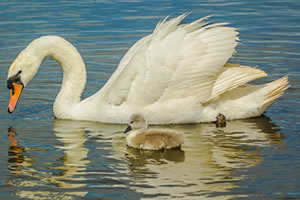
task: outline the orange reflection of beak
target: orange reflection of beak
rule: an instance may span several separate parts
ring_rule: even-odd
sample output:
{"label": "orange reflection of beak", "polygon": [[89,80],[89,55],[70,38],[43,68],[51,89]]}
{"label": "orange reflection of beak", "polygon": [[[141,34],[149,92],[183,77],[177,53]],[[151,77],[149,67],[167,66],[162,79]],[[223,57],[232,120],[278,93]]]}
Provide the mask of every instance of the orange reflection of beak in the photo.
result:
{"label": "orange reflection of beak", "polygon": [[8,112],[11,113],[13,112],[16,106],[22,91],[24,86],[21,84],[16,83],[12,83],[13,87],[13,89],[10,89],[10,99],[8,107]]}

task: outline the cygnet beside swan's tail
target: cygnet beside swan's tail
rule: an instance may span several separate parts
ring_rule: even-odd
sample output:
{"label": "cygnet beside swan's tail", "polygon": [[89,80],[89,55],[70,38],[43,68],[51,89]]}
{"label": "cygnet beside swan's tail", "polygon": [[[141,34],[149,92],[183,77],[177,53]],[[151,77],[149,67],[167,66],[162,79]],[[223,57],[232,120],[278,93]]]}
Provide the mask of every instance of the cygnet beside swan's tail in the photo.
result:
{"label": "cygnet beside swan's tail", "polygon": [[281,78],[272,82],[268,83],[264,88],[265,92],[265,96],[263,104],[263,110],[264,110],[269,106],[277,99],[281,96],[282,96],[284,91],[289,88],[288,76],[285,76]]}

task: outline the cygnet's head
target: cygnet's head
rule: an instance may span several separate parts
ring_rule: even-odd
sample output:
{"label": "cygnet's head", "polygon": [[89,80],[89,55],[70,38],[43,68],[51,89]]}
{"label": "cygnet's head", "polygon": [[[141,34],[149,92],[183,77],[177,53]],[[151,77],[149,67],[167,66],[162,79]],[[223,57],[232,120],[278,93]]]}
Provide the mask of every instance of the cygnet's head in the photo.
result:
{"label": "cygnet's head", "polygon": [[126,129],[124,133],[126,133],[132,130],[146,130],[147,128],[147,123],[145,119],[142,114],[133,114],[130,118],[130,120],[127,128]]}
{"label": "cygnet's head", "polygon": [[221,113],[220,112],[216,118],[216,127],[226,127],[226,117]]}

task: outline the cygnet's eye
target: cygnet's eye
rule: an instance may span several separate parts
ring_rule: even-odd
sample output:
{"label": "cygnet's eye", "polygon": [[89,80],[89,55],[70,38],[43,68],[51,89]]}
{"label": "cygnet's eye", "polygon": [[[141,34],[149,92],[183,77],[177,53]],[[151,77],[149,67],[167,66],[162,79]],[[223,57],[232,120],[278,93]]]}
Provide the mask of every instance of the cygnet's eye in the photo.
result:
{"label": "cygnet's eye", "polygon": [[134,121],[129,122],[132,124],[133,122]]}

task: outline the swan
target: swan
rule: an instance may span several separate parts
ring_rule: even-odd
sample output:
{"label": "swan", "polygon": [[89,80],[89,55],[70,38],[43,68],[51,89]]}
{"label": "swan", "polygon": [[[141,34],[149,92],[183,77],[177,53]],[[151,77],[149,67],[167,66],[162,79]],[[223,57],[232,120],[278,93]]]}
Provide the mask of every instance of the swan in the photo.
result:
{"label": "swan", "polygon": [[148,127],[147,122],[144,117],[140,114],[133,114],[130,118],[129,124],[124,133],[128,133],[127,138],[126,136],[127,145],[134,148],[146,150],[163,150],[167,149],[180,148],[184,141],[184,137],[182,132],[177,131],[170,129],[151,129],[147,130]]}
{"label": "swan", "polygon": [[10,91],[10,99],[7,112],[13,113],[23,89],[35,75],[44,58],[49,55],[61,65],[63,72],[62,86],[53,104],[53,111],[56,118],[63,119],[97,121],[105,123],[112,123],[125,124],[132,113],[142,112],[150,124],[168,124],[212,122],[220,112],[229,120],[247,118],[259,116],[289,87],[288,77],[284,75],[281,79],[262,85],[251,85],[247,83],[255,79],[267,76],[265,72],[257,68],[227,63],[228,59],[235,53],[235,48],[238,43],[238,33],[235,28],[228,27],[226,23],[207,24],[205,17],[187,24],[180,23],[187,16],[184,14],[172,19],[166,18],[158,23],[152,33],[142,38],[132,46],[121,60],[117,68],[103,87],[93,95],[82,100],[81,96],[86,82],[86,69],[83,59],[75,47],[62,37],[50,35],[40,37],[32,41],[16,58],[12,63],[8,71],[7,86]]}

